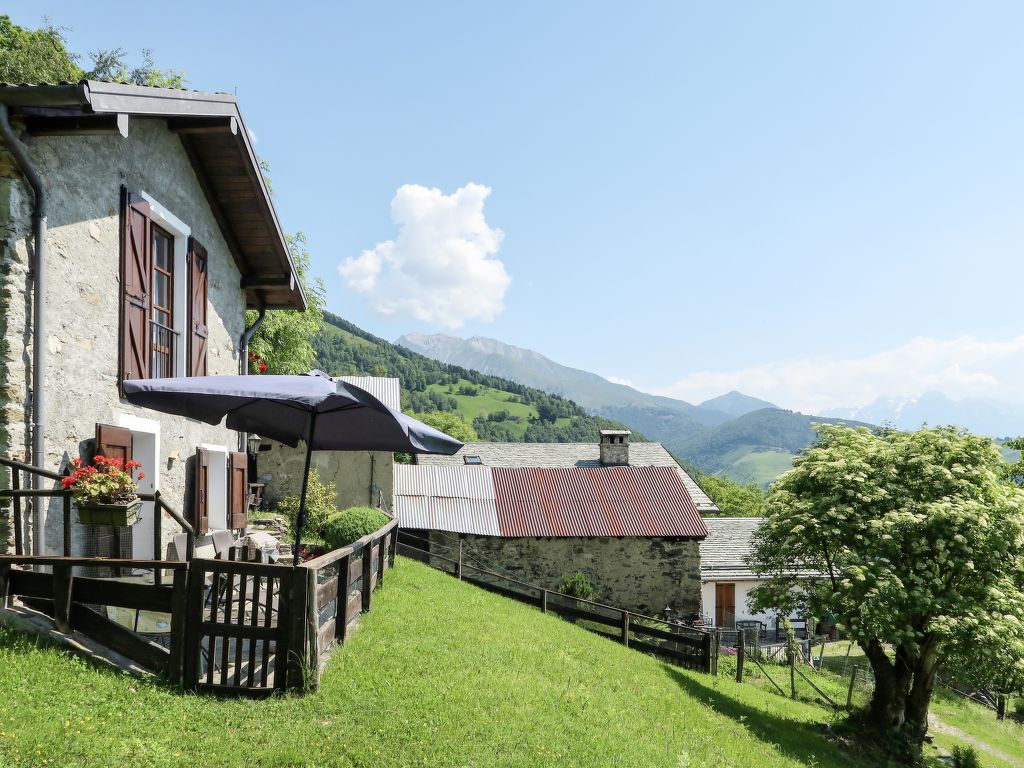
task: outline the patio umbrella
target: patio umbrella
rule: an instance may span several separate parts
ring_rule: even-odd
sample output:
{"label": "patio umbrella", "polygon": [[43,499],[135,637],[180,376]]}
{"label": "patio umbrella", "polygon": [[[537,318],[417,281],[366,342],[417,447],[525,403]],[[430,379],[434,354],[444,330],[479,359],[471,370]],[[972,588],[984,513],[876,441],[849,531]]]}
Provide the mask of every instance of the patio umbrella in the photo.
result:
{"label": "patio umbrella", "polygon": [[417,420],[389,408],[363,389],[331,378],[319,370],[303,375],[241,375],[125,380],[123,387],[128,402],[162,412],[183,416],[215,424],[226,418],[226,426],[232,430],[254,432],[294,447],[302,440],[306,447],[304,472],[296,528],[294,561],[297,565],[302,531],[306,521],[306,498],[312,450],[366,450],[453,454],[463,446],[461,442]]}

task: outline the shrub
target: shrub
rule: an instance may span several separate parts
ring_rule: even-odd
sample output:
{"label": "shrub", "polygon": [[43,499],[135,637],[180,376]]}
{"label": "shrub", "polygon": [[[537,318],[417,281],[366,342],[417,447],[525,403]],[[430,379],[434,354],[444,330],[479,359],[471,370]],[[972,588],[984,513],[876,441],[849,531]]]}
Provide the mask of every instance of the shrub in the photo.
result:
{"label": "shrub", "polygon": [[368,507],[353,507],[330,515],[324,526],[324,539],[332,549],[343,547],[384,526],[388,521],[388,517],[380,510]]}
{"label": "shrub", "polygon": [[955,745],[952,750],[952,758],[954,768],[980,768],[980,762],[976,750],[970,746]]}
{"label": "shrub", "polygon": [[570,576],[562,576],[561,591],[578,599],[593,601],[595,593],[594,589],[587,575],[581,571],[577,571]]}
{"label": "shrub", "polygon": [[[311,468],[307,491],[307,522],[304,531],[306,539],[312,534],[322,537],[322,530],[329,517],[337,511],[335,506],[336,488],[333,482],[322,484],[317,471]],[[300,495],[284,497],[277,505],[277,512],[288,520],[290,529],[294,536],[296,529],[296,521],[300,504]]]}

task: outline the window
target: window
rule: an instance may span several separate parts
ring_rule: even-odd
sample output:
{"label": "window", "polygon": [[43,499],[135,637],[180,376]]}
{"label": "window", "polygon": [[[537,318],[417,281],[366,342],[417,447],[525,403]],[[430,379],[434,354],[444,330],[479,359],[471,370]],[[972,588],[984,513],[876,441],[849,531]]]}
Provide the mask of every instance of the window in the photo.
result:
{"label": "window", "polygon": [[122,290],[120,361],[119,380],[207,374],[207,304],[208,300],[207,255],[205,248],[192,237],[190,228],[145,193],[133,194],[123,189],[123,223],[121,280]]}
{"label": "window", "polygon": [[464,458],[464,463],[467,465],[481,465],[482,463],[481,457],[478,455],[465,455]]}
{"label": "window", "polygon": [[153,225],[151,242],[152,256],[152,296],[150,321],[152,334],[150,370],[150,378],[161,378],[175,376],[175,350],[178,334],[174,326],[174,270],[173,237],[158,226]]}

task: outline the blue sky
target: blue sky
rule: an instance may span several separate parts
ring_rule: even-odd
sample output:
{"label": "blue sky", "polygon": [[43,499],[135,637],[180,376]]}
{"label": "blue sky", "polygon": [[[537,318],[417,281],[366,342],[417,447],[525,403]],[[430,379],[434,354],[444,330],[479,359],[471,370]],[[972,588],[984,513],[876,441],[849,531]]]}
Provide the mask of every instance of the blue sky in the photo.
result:
{"label": "blue sky", "polygon": [[[288,4],[177,2],[171,15],[161,6],[36,1],[7,8],[17,24],[38,25],[44,15],[67,28],[72,49],[152,47],[158,64],[183,68],[195,89],[236,91],[259,151],[270,163],[279,213],[287,231],[304,230],[333,311],[387,339],[411,330],[485,335],[537,350],[556,360],[694,401],[736,387],[787,406],[812,410],[937,389],[952,395],[1017,399],[1024,358],[1018,307],[1024,232],[1024,49],[1018,44],[1024,9],[1019,3],[605,3],[581,2]],[[347,259],[358,260],[345,279],[337,270]]]}

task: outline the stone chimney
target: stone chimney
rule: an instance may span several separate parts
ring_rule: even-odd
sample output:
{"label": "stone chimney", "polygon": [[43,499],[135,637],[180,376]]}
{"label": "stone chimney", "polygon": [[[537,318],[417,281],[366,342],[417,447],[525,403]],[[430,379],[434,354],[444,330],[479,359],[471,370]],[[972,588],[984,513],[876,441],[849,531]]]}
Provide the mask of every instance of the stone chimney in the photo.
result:
{"label": "stone chimney", "polygon": [[629,441],[631,433],[629,430],[600,430],[600,461],[602,466],[629,466]]}

